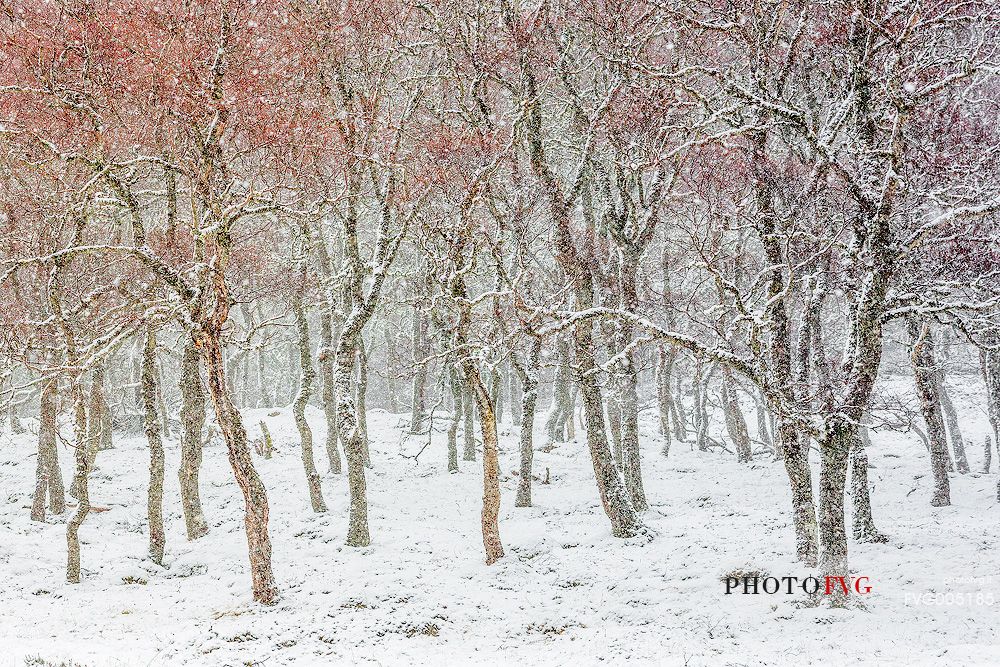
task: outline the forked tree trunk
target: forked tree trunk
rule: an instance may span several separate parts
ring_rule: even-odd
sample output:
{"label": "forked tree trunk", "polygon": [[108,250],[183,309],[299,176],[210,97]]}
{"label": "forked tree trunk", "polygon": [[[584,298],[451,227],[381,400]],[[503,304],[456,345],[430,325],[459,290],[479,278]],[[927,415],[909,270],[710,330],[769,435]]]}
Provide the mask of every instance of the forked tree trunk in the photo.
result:
{"label": "forked tree trunk", "polygon": [[677,413],[671,388],[671,377],[676,358],[676,351],[672,346],[660,345],[658,351],[656,374],[657,392],[657,402],[659,417],[660,431],[663,442],[661,452],[665,457],[669,455],[672,436],[672,429],[676,429]]}
{"label": "forked tree trunk", "polygon": [[180,417],[181,425],[180,460],[178,474],[182,507],[188,541],[197,539],[208,533],[208,526],[204,516],[200,500],[199,475],[202,458],[202,432],[206,419],[205,395],[200,373],[200,361],[199,352],[193,340],[189,337],[186,341],[182,355],[179,385],[181,397]]}
{"label": "forked tree trunk", "polygon": [[538,372],[542,342],[540,337],[534,337],[531,342],[525,366],[515,363],[514,367],[520,378],[522,389],[519,445],[520,457],[519,480],[515,503],[515,507],[530,507],[532,503],[531,495],[532,487],[533,431],[538,393]]}
{"label": "forked tree trunk", "polygon": [[[604,417],[604,404],[597,376],[597,367],[594,353],[593,322],[587,319],[576,323],[573,331],[576,383],[580,390],[585,415],[587,442],[603,507],[611,522],[613,535],[617,537],[631,537],[643,530],[643,525],[618,472],[608,443]],[[521,54],[521,74],[525,84],[524,126],[532,170],[538,178],[547,202],[554,228],[553,243],[556,260],[571,281],[577,310],[589,310],[594,304],[594,286],[589,257],[581,256],[575,246],[572,212],[575,203],[566,198],[563,184],[547,162],[542,134],[542,112],[531,62],[525,54]],[[505,16],[509,29],[513,29],[513,19],[509,14]]]}
{"label": "forked tree trunk", "polygon": [[308,324],[300,292],[296,291],[292,300],[292,308],[295,319],[301,378],[299,385],[299,391],[293,403],[293,415],[301,442],[301,457],[311,504],[313,512],[319,513],[328,511],[323,497],[319,474],[316,469],[313,452],[313,435],[305,414],[305,410],[311,397],[315,373],[312,363]]}
{"label": "forked tree trunk", "polygon": [[44,522],[46,515],[46,497],[48,496],[49,509],[54,514],[62,514],[65,510],[65,495],[62,476],[58,461],[57,438],[58,422],[57,424],[58,380],[54,378],[44,381],[40,395],[38,446],[35,489],[31,511],[31,520]]}
{"label": "forked tree trunk", "polygon": [[922,326],[912,318],[908,322],[908,330],[912,344],[911,358],[917,390],[930,444],[930,455],[931,467],[934,480],[934,490],[930,505],[937,507],[950,505],[950,484],[947,472],[949,463],[945,427],[935,380],[935,356],[929,327],[925,322]]}
{"label": "forked tree trunk", "polygon": [[148,494],[147,499],[147,513],[149,537],[149,556],[154,563],[162,565],[165,547],[165,536],[163,522],[163,508],[164,454],[157,408],[156,355],[156,339],[154,330],[151,325],[147,331],[143,350],[141,372],[141,390],[144,412],[144,429],[148,444],[150,457]]}
{"label": "forked tree trunk", "polygon": [[570,378],[569,371],[571,350],[569,341],[561,336],[557,342],[557,364],[553,379],[552,402],[545,424],[547,439],[549,443],[565,442],[569,439],[567,423],[571,425],[573,417],[570,394]]}

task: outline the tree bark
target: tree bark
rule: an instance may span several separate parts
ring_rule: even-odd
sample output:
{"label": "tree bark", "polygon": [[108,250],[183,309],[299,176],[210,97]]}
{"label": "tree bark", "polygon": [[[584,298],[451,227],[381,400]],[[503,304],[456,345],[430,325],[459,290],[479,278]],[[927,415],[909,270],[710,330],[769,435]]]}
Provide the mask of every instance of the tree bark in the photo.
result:
{"label": "tree bark", "polygon": [[752,457],[752,450],[746,422],[738,401],[735,388],[735,383],[731,369],[727,366],[722,366],[722,375],[721,397],[727,431],[736,451],[738,462],[743,463],[751,462]]}
{"label": "tree bark", "polygon": [[471,390],[466,387],[463,403],[464,413],[463,436],[463,461],[476,461],[476,441],[474,429],[474,402]]}
{"label": "tree bark", "polygon": [[79,583],[81,579],[81,559],[79,531],[84,521],[90,512],[89,483],[90,461],[86,448],[87,419],[84,393],[79,374],[75,373],[70,378],[70,394],[73,400],[75,459],[76,467],[73,481],[77,491],[77,508],[67,524],[66,534],[67,538],[67,582],[72,583]]}
{"label": "tree bark", "polygon": [[531,507],[533,448],[533,432],[538,392],[538,372],[542,342],[540,337],[534,337],[531,341],[528,355],[525,365],[515,364],[514,368],[519,375],[522,388],[519,446],[520,456],[519,481],[515,503],[516,507]]}
{"label": "tree bark", "polygon": [[163,507],[164,455],[159,419],[157,414],[156,341],[155,330],[150,326],[146,333],[141,369],[141,389],[144,411],[144,429],[150,453],[149,478],[147,501],[147,513],[149,536],[149,556],[154,563],[162,565],[165,547],[165,535],[163,523]]}
{"label": "tree bark", "polygon": [[944,383],[945,375],[943,367],[940,363],[934,374],[934,379],[938,392],[941,407],[957,470],[961,474],[969,473],[970,469],[965,449],[963,436],[959,424],[957,412],[951,400]]}
{"label": "tree bark", "polygon": [[[230,464],[245,501],[244,521],[251,569],[253,597],[256,601],[268,605],[277,602],[277,591],[271,565],[271,544],[268,529],[269,510],[266,490],[253,464],[243,421],[228,392],[221,343],[219,337],[224,316],[218,324],[203,335],[200,341],[208,376],[208,387],[215,409],[218,423],[227,446]],[[216,298],[221,302],[228,303],[228,292],[223,286]],[[221,273],[216,278],[217,284],[224,279]]]}
{"label": "tree bark", "polygon": [[572,422],[573,417],[570,402],[570,382],[569,371],[571,350],[569,341],[564,337],[560,337],[557,342],[557,364],[553,379],[552,402],[546,421],[546,435],[549,443],[566,442],[568,438],[567,422]]}
{"label": "tree bark", "polygon": [[459,472],[458,455],[458,431],[463,415],[463,385],[460,371],[454,368],[449,369],[452,403],[452,409],[447,436],[447,468],[449,472]]}
{"label": "tree bark", "polygon": [[425,393],[427,370],[425,363],[426,352],[424,342],[427,335],[425,318],[419,307],[415,305],[413,310],[411,335],[412,345],[412,356],[414,367],[414,374],[412,386],[410,434],[416,434],[421,432],[426,416],[426,404]]}
{"label": "tree bark", "polygon": [[319,474],[316,469],[313,452],[313,435],[305,414],[305,410],[311,397],[315,373],[312,363],[308,324],[300,291],[296,291],[292,299],[292,308],[295,320],[299,353],[300,375],[299,391],[293,403],[293,415],[300,438],[301,457],[312,509],[316,513],[326,512],[327,508],[323,497]]}
{"label": "tree bark", "polygon": [[866,452],[867,438],[859,433],[859,437],[854,440],[851,453],[851,471],[852,497],[854,510],[853,519],[853,535],[855,539],[861,542],[883,543],[888,541],[887,537],[877,530],[873,518],[867,472],[868,468],[868,458]]}
{"label": "tree bark", "polygon": [[930,444],[930,453],[931,467],[934,480],[934,492],[930,504],[935,507],[950,505],[950,485],[947,472],[948,464],[948,449],[937,384],[935,376],[936,369],[933,343],[927,323],[921,325],[912,318],[908,322],[908,331],[912,342],[911,358],[917,390]]}
{"label": "tree bark", "polygon": [[62,476],[58,461],[57,436],[58,425],[57,420],[58,380],[53,378],[44,381],[40,395],[38,446],[35,489],[31,511],[31,519],[43,523],[46,517],[46,496],[48,496],[49,509],[54,514],[62,514],[65,510],[65,495]]}
{"label": "tree bark", "polygon": [[207,534],[208,526],[204,516],[200,500],[199,475],[202,458],[202,432],[206,419],[205,393],[200,375],[200,364],[199,351],[193,339],[188,338],[183,350],[181,363],[179,387],[181,398],[180,418],[181,424],[180,463],[178,474],[182,507],[188,540],[195,540]]}

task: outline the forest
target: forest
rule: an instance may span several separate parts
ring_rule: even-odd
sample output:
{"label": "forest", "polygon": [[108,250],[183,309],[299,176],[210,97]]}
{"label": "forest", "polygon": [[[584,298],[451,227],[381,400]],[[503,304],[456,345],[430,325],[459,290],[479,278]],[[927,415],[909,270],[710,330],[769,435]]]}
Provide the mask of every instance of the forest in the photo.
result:
{"label": "forest", "polygon": [[[0,657],[23,665],[528,664],[998,664],[1000,660],[1000,475],[1000,8],[991,0],[287,0],[0,0],[0,488]],[[818,588],[760,589],[756,584],[785,577],[815,578]]]}

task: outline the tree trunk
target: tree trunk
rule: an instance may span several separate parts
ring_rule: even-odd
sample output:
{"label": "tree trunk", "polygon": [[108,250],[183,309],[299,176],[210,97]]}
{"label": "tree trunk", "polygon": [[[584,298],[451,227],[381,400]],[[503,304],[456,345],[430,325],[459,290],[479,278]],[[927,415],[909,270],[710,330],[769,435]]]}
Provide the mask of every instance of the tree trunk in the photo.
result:
{"label": "tree trunk", "polygon": [[58,425],[57,420],[58,379],[47,379],[43,384],[40,396],[38,446],[35,489],[31,511],[31,520],[44,522],[46,515],[46,496],[48,496],[49,508],[53,514],[62,514],[65,510],[65,495],[62,476],[58,461],[57,436]]}
{"label": "tree trunk", "polygon": [[200,374],[200,363],[199,352],[193,340],[189,338],[184,347],[181,364],[179,387],[181,398],[180,418],[181,424],[180,463],[178,474],[182,507],[188,541],[197,539],[208,533],[208,526],[202,511],[199,486],[199,474],[202,457],[202,432],[206,419],[205,395]]}
{"label": "tree trunk", "polygon": [[568,438],[567,422],[572,422],[573,417],[570,402],[570,382],[569,371],[571,350],[569,341],[564,337],[559,337],[557,344],[557,366],[554,374],[552,403],[546,421],[546,435],[549,443],[566,442]]}
{"label": "tree trunk", "polygon": [[419,307],[414,306],[412,317],[412,355],[414,367],[414,374],[412,388],[410,434],[421,433],[426,416],[425,390],[427,371],[425,363],[426,352],[424,345],[424,340],[427,334],[425,318]]}
{"label": "tree trunk", "polygon": [[149,536],[149,556],[154,563],[162,565],[165,547],[165,537],[163,521],[164,454],[157,408],[156,355],[156,339],[154,330],[151,325],[147,330],[143,352],[141,371],[141,392],[143,401],[145,434],[148,442],[150,455],[147,512]]}
{"label": "tree trunk", "polygon": [[930,444],[930,456],[935,488],[930,504],[935,507],[950,505],[950,485],[947,472],[948,464],[948,451],[945,432],[945,427],[935,380],[935,356],[929,327],[925,322],[922,326],[912,319],[908,320],[908,330],[912,344],[911,358],[917,390]]}
{"label": "tree trunk", "polygon": [[360,326],[355,323],[345,327],[341,334],[337,349],[337,370],[336,374],[338,401],[338,428],[344,447],[348,471],[348,483],[350,494],[349,524],[346,542],[348,546],[359,547],[368,546],[371,542],[368,524],[367,497],[363,443],[354,395],[353,381],[356,355],[356,343],[359,333],[351,330],[356,328],[360,331]]}
{"label": "tree trunk", "polygon": [[523,394],[524,388],[521,383],[521,379],[518,373],[515,371],[506,373],[507,381],[507,388],[511,409],[511,416],[513,425],[520,427],[522,422]]}
{"label": "tree trunk", "polygon": [[993,435],[993,439],[1000,453],[1000,350],[979,348],[980,367],[986,390],[987,412]]}
{"label": "tree trunk", "polygon": [[70,377],[70,391],[73,401],[75,460],[76,465],[73,483],[77,490],[77,508],[67,524],[66,532],[67,540],[67,582],[72,583],[79,583],[81,579],[81,560],[79,531],[84,521],[90,512],[89,485],[90,459],[87,452],[87,423],[85,399],[81,379],[78,372]]}
{"label": "tree trunk", "polygon": [[992,446],[991,437],[987,435],[984,442],[984,464],[982,470],[983,474],[989,474],[991,466],[992,452]]}
{"label": "tree trunk", "polygon": [[944,384],[944,370],[940,366],[936,369],[934,381],[937,386],[939,399],[954,457],[957,471],[962,474],[970,473],[970,468],[965,450],[963,436],[959,426],[957,413]]}
{"label": "tree trunk", "polygon": [[[819,521],[820,567],[822,575],[831,577],[848,577],[848,556],[844,515],[844,496],[847,466],[851,445],[858,438],[857,425],[849,422],[841,414],[826,418],[820,444],[821,457],[820,480],[820,517]],[[843,604],[844,599],[841,594],[835,594],[831,602],[836,605]]]}
{"label": "tree trunk", "polygon": [[[633,347],[634,327],[630,322],[625,322],[621,325],[620,340],[623,348],[617,353],[623,356],[620,381],[621,385],[620,409],[621,429],[621,464],[625,486],[634,507],[638,512],[648,508],[642,481],[639,436],[638,367]],[[622,297],[622,307],[628,312],[637,313],[639,309],[637,282],[639,257],[632,253],[621,250],[620,277]]]}
{"label": "tree trunk", "polygon": [[466,387],[463,403],[464,413],[463,438],[463,461],[475,461],[476,457],[476,440],[474,430],[474,402],[471,390]]}
{"label": "tree trunk", "polygon": [[[597,379],[593,340],[593,324],[589,319],[576,324],[574,331],[574,346],[576,365],[576,381],[582,398],[586,427],[587,442],[603,507],[612,524],[612,534],[617,537],[631,537],[637,535],[643,527],[629,494],[618,472],[608,443],[604,420],[604,409],[600,386]],[[581,272],[577,279],[576,293],[577,309],[586,310],[593,306],[592,282],[588,274]]]}
{"label": "tree trunk", "polygon": [[747,425],[736,394],[735,383],[731,369],[727,366],[722,366],[722,378],[721,397],[727,431],[736,451],[738,462],[743,463],[751,462],[752,457],[752,449],[748,433]]}
{"label": "tree trunk", "polygon": [[538,369],[540,362],[541,338],[536,337],[531,339],[531,347],[524,367],[515,364],[515,369],[518,373],[522,387],[520,433],[519,449],[520,453],[519,483],[515,503],[516,507],[531,507],[533,444],[533,430],[538,392]]}
{"label": "tree trunk", "polygon": [[327,453],[330,472],[338,475],[342,473],[342,463],[337,444],[338,440],[336,391],[334,374],[333,329],[331,313],[325,307],[320,315],[321,331],[321,350],[319,355],[320,371],[322,382],[322,398],[324,417],[327,428],[325,442],[325,448]]}
{"label": "tree trunk", "polygon": [[888,538],[877,530],[873,518],[867,472],[868,468],[868,458],[866,452],[867,438],[859,434],[859,437],[854,440],[851,453],[851,469],[852,497],[854,509],[853,520],[853,534],[855,539],[861,542],[869,542],[878,543],[887,542]]}
{"label": "tree trunk", "polygon": [[292,300],[292,308],[295,319],[301,378],[298,393],[293,403],[293,415],[301,442],[301,456],[311,503],[312,510],[317,513],[326,512],[327,508],[322,493],[320,478],[316,468],[313,453],[313,435],[305,414],[305,410],[311,397],[315,373],[312,363],[308,324],[300,292],[296,291]]}
{"label": "tree trunk", "polygon": [[676,357],[675,348],[664,345],[659,345],[658,352],[656,373],[657,393],[657,402],[661,437],[663,438],[663,445],[661,451],[664,457],[669,456],[672,434],[671,429],[677,427],[671,423],[676,420],[676,408],[673,404],[674,400],[671,388],[671,376]]}
{"label": "tree trunk", "polygon": [[[253,464],[245,428],[241,417],[228,392],[221,343],[219,337],[224,316],[214,329],[199,339],[207,371],[209,391],[215,408],[218,423],[227,447],[230,463],[236,480],[243,494],[245,502],[244,520],[252,579],[253,599],[263,604],[274,604],[278,597],[271,565],[271,546],[268,529],[269,510],[266,490]],[[228,302],[228,292],[222,287],[217,297],[220,302]],[[216,279],[217,284],[225,278],[220,273]]]}
{"label": "tree trunk", "polygon": [[459,370],[452,367],[449,371],[452,400],[452,411],[447,434],[447,468],[449,472],[459,472],[458,455],[458,431],[463,415],[463,385]]}
{"label": "tree trunk", "polygon": [[367,409],[368,365],[367,350],[363,336],[359,335],[357,342],[357,366],[356,399],[358,423],[358,428],[361,439],[362,454],[364,466],[370,469],[371,465],[367,427]]}

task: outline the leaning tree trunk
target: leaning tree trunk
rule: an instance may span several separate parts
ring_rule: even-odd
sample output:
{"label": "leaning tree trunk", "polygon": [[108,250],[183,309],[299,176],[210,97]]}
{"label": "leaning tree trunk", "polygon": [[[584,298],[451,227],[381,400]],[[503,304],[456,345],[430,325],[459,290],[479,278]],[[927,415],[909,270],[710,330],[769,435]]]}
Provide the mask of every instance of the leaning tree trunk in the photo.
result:
{"label": "leaning tree trunk", "polygon": [[44,381],[40,396],[38,446],[35,489],[31,511],[31,520],[44,522],[46,515],[46,496],[48,496],[49,508],[53,514],[62,514],[65,510],[65,495],[62,476],[58,461],[57,438],[58,425],[57,418],[58,380],[53,378]]}
{"label": "leaning tree trunk", "polygon": [[147,331],[143,350],[141,370],[141,393],[144,411],[144,428],[150,454],[148,496],[147,500],[147,512],[149,536],[149,554],[152,561],[158,565],[162,565],[165,547],[165,535],[163,521],[164,454],[157,408],[156,355],[156,339],[154,330],[151,325]]}
{"label": "leaning tree trunk", "polygon": [[928,324],[921,325],[911,318],[908,322],[908,330],[912,344],[911,358],[917,390],[930,444],[931,467],[935,486],[931,502],[933,507],[950,505],[950,485],[947,472],[948,466],[948,452],[945,429],[935,377],[936,366],[932,339]]}
{"label": "leaning tree trunk", "polygon": [[[254,599],[263,604],[273,604],[278,596],[271,565],[271,544],[268,529],[269,510],[266,490],[253,464],[246,431],[241,417],[228,392],[220,337],[221,323],[206,334],[200,340],[207,371],[209,391],[215,408],[218,424],[226,443],[230,462],[235,478],[243,494],[245,502],[244,522],[247,539]],[[219,299],[228,301],[228,291],[221,291]],[[216,277],[217,283],[225,278]]]}
{"label": "leaning tree trunk", "polygon": [[[617,537],[633,537],[643,529],[642,523],[620,476],[609,446],[604,419],[604,409],[601,391],[598,382],[593,340],[593,324],[589,319],[577,323],[574,332],[574,346],[576,365],[576,381],[582,398],[586,427],[587,442],[603,507],[612,524],[612,534]],[[586,310],[593,306],[592,284],[588,273],[580,269],[577,279],[576,293],[577,309]]]}
{"label": "leaning tree trunk", "polygon": [[188,541],[197,539],[208,533],[208,526],[201,506],[199,486],[199,474],[202,457],[202,432],[206,419],[205,395],[200,374],[200,361],[199,352],[193,339],[189,338],[185,344],[182,356],[179,386],[181,396],[180,419],[181,423],[180,464],[178,471],[181,501]]}
{"label": "leaning tree trunk", "polygon": [[292,300],[292,308],[295,319],[301,378],[298,393],[293,403],[293,416],[301,441],[301,457],[313,512],[319,513],[328,511],[323,497],[319,474],[316,469],[313,452],[313,435],[305,414],[306,407],[311,397],[315,373],[312,363],[308,324],[300,292],[296,291]]}
{"label": "leaning tree trunk", "polygon": [[527,360],[523,367],[515,361],[514,368],[520,378],[522,389],[521,404],[520,439],[519,444],[520,458],[519,481],[515,503],[516,507],[531,507],[533,447],[533,431],[538,393],[538,368],[540,363],[541,337],[533,337],[531,342]]}

